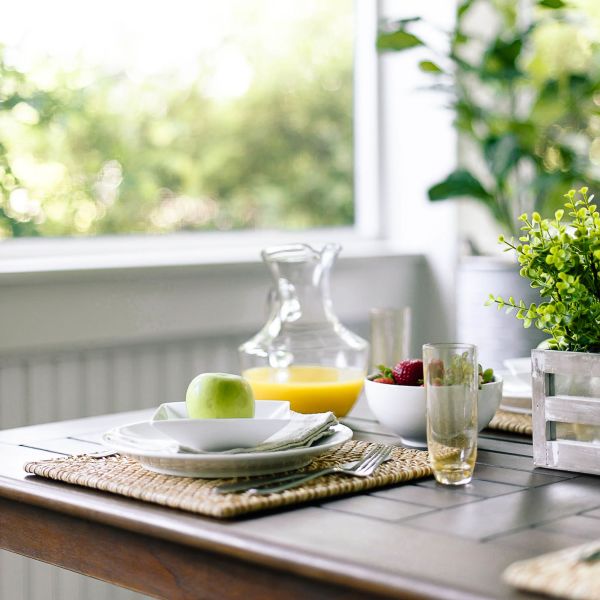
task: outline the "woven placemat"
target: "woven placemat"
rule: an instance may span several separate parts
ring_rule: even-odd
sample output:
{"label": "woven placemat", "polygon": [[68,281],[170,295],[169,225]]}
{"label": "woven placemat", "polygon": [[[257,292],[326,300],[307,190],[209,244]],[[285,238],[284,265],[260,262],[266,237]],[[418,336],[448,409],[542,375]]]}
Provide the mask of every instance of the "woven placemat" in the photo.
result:
{"label": "woven placemat", "polygon": [[498,410],[492,419],[487,428],[510,432],[530,436],[532,436],[532,419],[531,415],[509,412]]}
{"label": "woven placemat", "polygon": [[503,578],[506,582],[520,589],[565,599],[582,600],[600,600],[600,560],[582,560],[583,558],[600,553],[600,541],[595,541],[578,546],[543,555],[535,558],[514,563],[504,571]]}
{"label": "woven placemat", "polygon": [[[395,447],[390,461],[380,466],[373,475],[365,478],[331,474],[317,478],[299,487],[278,493],[261,496],[247,492],[240,494],[217,494],[212,488],[233,479],[196,479],[158,474],[145,469],[135,460],[119,455],[97,458],[85,455],[27,463],[24,467],[27,472],[40,476],[73,484],[110,492],[152,503],[219,518],[225,518],[268,509],[313,501],[317,499],[348,494],[428,476],[432,474],[427,452],[413,449]],[[325,468],[360,458],[369,449],[370,442],[350,440],[337,449],[314,460],[306,470]]]}

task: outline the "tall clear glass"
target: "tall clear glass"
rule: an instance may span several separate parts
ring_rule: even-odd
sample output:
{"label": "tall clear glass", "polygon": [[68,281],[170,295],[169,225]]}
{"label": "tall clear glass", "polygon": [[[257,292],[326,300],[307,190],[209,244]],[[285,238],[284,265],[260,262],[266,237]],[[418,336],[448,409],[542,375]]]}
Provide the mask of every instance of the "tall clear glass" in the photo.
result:
{"label": "tall clear glass", "polygon": [[411,307],[398,308],[378,307],[370,309],[370,340],[371,344],[369,366],[369,372],[374,372],[380,364],[392,367],[401,360],[408,359],[410,354],[411,328]]}
{"label": "tall clear glass", "polygon": [[471,481],[477,453],[477,411],[478,389],[477,349],[474,345],[453,343],[425,344],[423,348],[424,377],[427,402],[427,442],[430,459],[436,480],[440,483],[448,485],[462,485]]}
{"label": "tall clear glass", "polygon": [[257,399],[289,400],[294,411],[308,413],[331,411],[343,417],[351,409],[361,392],[367,367],[369,344],[343,326],[333,311],[329,287],[329,274],[341,247],[336,244],[327,244],[320,249],[304,244],[292,244],[268,248],[262,252],[262,257],[272,276],[273,286],[270,296],[270,314],[266,323],[259,332],[239,348],[242,373],[250,383]]}

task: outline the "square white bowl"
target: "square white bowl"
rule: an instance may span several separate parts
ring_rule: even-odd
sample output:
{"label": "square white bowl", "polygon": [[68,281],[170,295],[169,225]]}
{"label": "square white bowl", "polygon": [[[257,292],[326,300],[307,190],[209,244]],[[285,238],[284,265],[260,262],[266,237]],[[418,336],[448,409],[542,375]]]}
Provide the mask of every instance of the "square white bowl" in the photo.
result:
{"label": "square white bowl", "polygon": [[255,416],[251,418],[189,419],[185,402],[164,403],[159,407],[151,419],[151,426],[164,435],[174,440],[184,448],[204,452],[219,452],[239,448],[252,448],[264,442],[288,424],[291,418],[288,401],[267,401],[257,400],[255,404]]}

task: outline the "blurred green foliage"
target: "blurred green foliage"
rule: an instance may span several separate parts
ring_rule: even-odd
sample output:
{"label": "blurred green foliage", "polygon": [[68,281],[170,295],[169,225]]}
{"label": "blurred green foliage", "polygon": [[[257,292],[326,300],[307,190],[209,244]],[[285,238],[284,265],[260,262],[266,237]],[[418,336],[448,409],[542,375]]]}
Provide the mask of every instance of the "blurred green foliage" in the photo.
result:
{"label": "blurred green foliage", "polygon": [[300,28],[287,48],[245,49],[254,74],[245,95],[219,99],[208,93],[210,75],[200,71],[195,80],[183,83],[176,70],[138,82],[124,72],[105,71],[83,63],[65,70],[44,64],[36,72],[20,71],[11,63],[9,51],[0,45],[0,237],[43,235],[52,236],[254,228],[299,228],[353,224],[352,61],[352,31],[347,31],[332,43],[331,15],[311,23],[311,36]]}
{"label": "blurred green foliage", "polygon": [[470,197],[484,204],[505,232],[515,234],[519,229],[518,216],[526,211],[551,214],[562,204],[564,191],[587,183],[592,189],[600,184],[600,4],[594,0],[531,0],[519,3],[512,0],[461,0],[457,5],[455,28],[446,34],[446,49],[441,51],[422,34],[413,32],[424,25],[417,17],[386,24],[378,37],[378,48],[383,52],[422,48],[429,57],[418,65],[435,79],[434,85],[448,94],[455,117],[455,126],[461,136],[463,152],[462,165],[430,189],[429,198],[434,201],[457,197]]}

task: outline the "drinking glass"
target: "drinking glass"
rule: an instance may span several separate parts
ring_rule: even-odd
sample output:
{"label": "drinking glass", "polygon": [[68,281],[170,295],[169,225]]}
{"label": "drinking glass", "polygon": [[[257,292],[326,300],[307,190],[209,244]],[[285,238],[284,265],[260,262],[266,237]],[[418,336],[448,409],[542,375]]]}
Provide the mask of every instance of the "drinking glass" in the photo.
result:
{"label": "drinking glass", "polygon": [[478,388],[477,350],[473,344],[445,343],[443,344],[424,344],[423,349],[424,379],[426,392],[427,414],[427,442],[430,460],[436,480],[440,483],[448,485],[461,485],[471,482],[477,451],[477,410]]}
{"label": "drinking glass", "polygon": [[402,308],[371,308],[370,313],[370,336],[371,348],[369,366],[369,372],[376,372],[378,365],[382,364],[391,367],[403,359],[409,358],[410,348],[411,322],[411,307]]}

